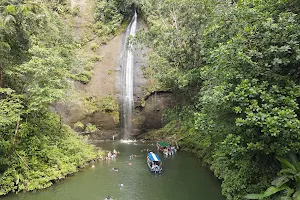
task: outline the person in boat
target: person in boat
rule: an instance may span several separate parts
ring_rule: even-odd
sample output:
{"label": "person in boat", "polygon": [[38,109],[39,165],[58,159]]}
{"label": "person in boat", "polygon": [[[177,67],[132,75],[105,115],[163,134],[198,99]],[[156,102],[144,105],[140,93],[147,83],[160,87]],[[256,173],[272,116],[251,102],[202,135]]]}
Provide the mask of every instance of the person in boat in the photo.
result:
{"label": "person in boat", "polygon": [[168,148],[164,148],[164,153],[167,154],[168,154]]}
{"label": "person in boat", "polygon": [[159,172],[160,168],[160,166],[156,163],[154,161],[151,167],[151,170],[155,172]]}
{"label": "person in boat", "polygon": [[154,170],[156,166],[154,162],[152,162],[151,165],[151,169]]}
{"label": "person in boat", "polygon": [[160,171],[160,167],[157,165],[156,164],[155,171],[155,172],[159,172]]}

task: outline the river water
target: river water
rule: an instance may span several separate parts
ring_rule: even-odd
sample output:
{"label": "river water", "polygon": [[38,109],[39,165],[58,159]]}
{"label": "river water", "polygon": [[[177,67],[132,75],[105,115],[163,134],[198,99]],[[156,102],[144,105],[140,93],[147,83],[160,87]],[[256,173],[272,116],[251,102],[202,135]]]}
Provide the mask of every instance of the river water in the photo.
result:
{"label": "river water", "polygon": [[[109,195],[115,200],[183,200],[187,199],[196,200],[219,200],[224,199],[221,195],[220,183],[213,175],[211,171],[201,165],[201,161],[192,154],[185,152],[178,152],[175,156],[166,158],[160,153],[158,154],[163,162],[163,170],[162,174],[152,174],[149,170],[146,161],[147,152],[142,152],[143,149],[150,149],[156,152],[156,146],[150,144],[138,143],[121,143],[119,140],[114,142],[105,142],[98,144],[105,150],[111,150],[115,149],[121,152],[115,160],[97,162],[94,167],[90,166],[47,189],[42,190],[35,192],[27,192],[16,195],[11,195],[1,198],[1,200],[102,200]],[[119,168],[118,172],[112,171],[111,168]],[[131,154],[137,155],[130,161]],[[123,183],[123,187],[119,186]]]}

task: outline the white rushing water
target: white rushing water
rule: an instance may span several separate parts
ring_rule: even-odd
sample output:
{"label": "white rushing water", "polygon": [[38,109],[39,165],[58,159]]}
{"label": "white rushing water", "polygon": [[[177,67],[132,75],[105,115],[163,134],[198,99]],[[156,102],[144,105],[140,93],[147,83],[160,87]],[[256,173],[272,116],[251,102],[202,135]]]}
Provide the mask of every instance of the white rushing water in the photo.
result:
{"label": "white rushing water", "polygon": [[[122,64],[123,62],[123,85],[123,98],[123,111],[122,109],[124,120],[123,118],[124,134],[124,139],[129,139],[131,131],[132,131],[132,116],[134,100],[133,99],[133,73],[134,61],[133,49],[133,45],[129,44],[127,48],[124,48],[124,50],[123,55],[124,53]],[[128,37],[133,36],[135,36],[135,34],[137,26],[137,14],[135,11],[135,13],[128,27],[127,26],[125,44],[123,45],[127,45]]]}

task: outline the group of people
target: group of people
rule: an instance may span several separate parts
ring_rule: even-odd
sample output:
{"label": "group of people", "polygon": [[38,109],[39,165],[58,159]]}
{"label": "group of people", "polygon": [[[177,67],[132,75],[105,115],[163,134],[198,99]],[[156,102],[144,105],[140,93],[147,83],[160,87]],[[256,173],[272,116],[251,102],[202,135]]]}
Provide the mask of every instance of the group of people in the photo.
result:
{"label": "group of people", "polygon": [[121,152],[118,152],[114,149],[112,153],[110,150],[105,158],[105,160],[116,159],[117,155],[118,154]]}
{"label": "group of people", "polygon": [[173,146],[169,145],[163,149],[163,151],[164,155],[174,155],[177,151],[177,149]]}

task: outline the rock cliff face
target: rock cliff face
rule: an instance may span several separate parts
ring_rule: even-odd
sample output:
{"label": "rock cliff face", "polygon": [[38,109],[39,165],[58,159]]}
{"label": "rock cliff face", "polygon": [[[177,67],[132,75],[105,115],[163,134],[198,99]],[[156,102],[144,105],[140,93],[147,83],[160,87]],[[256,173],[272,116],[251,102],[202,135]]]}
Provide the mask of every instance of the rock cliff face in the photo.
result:
{"label": "rock cliff face", "polygon": [[158,92],[153,92],[146,98],[145,102],[144,107],[140,106],[137,106],[134,113],[133,118],[133,133],[132,133],[134,137],[138,137],[140,134],[144,134],[150,130],[162,128],[164,124],[163,115],[165,110],[174,106],[175,104],[175,100],[171,93],[166,91],[156,91]]}
{"label": "rock cliff face", "polygon": [[[147,68],[148,62],[147,57],[149,50],[140,46],[135,48],[134,53],[134,67],[133,84],[134,106],[132,122],[132,130],[131,137],[135,138],[142,134],[143,134],[152,129],[160,129],[163,125],[163,114],[166,108],[170,108],[175,105],[175,99],[171,93],[167,91],[157,91],[147,92],[151,86],[151,81],[146,79],[143,73],[143,68]],[[123,126],[122,121],[120,122],[113,117],[102,112],[103,113],[94,113],[86,117],[82,121],[86,123],[92,123],[97,125],[98,131],[90,134],[90,139],[95,140],[103,140],[115,138],[116,139],[123,139]],[[117,66],[115,75],[116,77],[116,83],[109,82],[107,86],[108,87],[116,86],[115,91],[116,97],[118,95],[119,105],[122,105],[122,94],[121,87],[125,84],[121,82],[122,78],[121,67]],[[125,39],[123,35],[123,41],[118,40],[123,47],[121,47],[112,52],[115,57],[114,65],[120,63],[115,59],[120,59],[121,51],[125,49],[124,42]],[[138,29],[141,29],[145,27],[142,20],[138,20]],[[119,119],[122,119],[122,113],[121,106],[119,106]],[[110,42],[106,46],[106,48],[110,49]],[[116,47],[112,47],[113,50]]]}
{"label": "rock cliff face", "polygon": [[[91,25],[94,21],[93,12],[95,5],[95,0],[70,0],[69,4],[71,8],[79,8],[79,14],[75,16],[67,22],[73,26],[73,37],[82,46],[78,49],[77,56],[80,63],[74,63],[79,68],[83,68],[88,64],[92,64],[92,76],[88,83],[83,83],[76,81],[72,83],[72,87],[69,91],[65,99],[52,105],[52,110],[61,116],[62,121],[73,128],[81,134],[88,135],[90,140],[105,139],[111,139],[113,135],[120,134],[119,122],[118,105],[117,90],[116,83],[120,70],[118,65],[120,52],[122,45],[122,34],[114,37],[106,44],[101,45],[101,39],[91,30]],[[92,126],[92,129],[87,128]]]}

